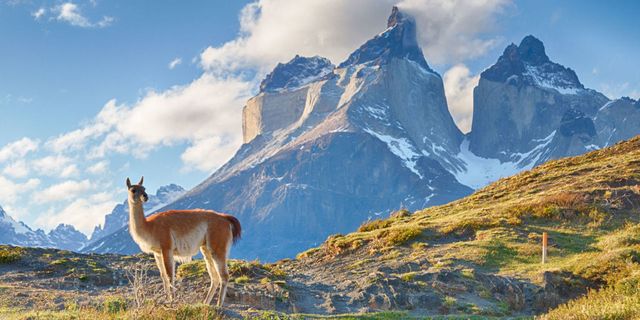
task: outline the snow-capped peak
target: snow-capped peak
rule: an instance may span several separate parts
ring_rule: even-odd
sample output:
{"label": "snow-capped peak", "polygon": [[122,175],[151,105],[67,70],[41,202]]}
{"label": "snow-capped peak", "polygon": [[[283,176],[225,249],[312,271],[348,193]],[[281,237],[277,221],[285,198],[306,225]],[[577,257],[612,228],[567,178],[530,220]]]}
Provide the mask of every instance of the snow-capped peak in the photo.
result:
{"label": "snow-capped peak", "polygon": [[0,207],[0,225],[5,224],[3,225],[7,225],[12,228],[13,228],[14,232],[19,234],[23,234],[33,231],[30,229],[25,225],[21,222],[18,222],[6,213],[2,207]]}
{"label": "snow-capped peak", "polygon": [[546,54],[544,44],[538,39],[530,35],[524,38],[519,45],[512,44],[506,47],[505,51],[495,64],[486,70],[481,74],[482,78],[498,82],[503,82],[517,86],[528,85],[536,86],[543,89],[554,90],[561,94],[579,94],[585,90],[574,71],[559,64],[552,62]]}
{"label": "snow-capped peak", "polygon": [[304,57],[297,55],[287,63],[279,63],[272,72],[267,75],[265,79],[260,83],[260,92],[275,92],[294,89],[298,88],[310,83],[329,77],[333,73],[334,65],[327,59],[319,56],[309,57]]}

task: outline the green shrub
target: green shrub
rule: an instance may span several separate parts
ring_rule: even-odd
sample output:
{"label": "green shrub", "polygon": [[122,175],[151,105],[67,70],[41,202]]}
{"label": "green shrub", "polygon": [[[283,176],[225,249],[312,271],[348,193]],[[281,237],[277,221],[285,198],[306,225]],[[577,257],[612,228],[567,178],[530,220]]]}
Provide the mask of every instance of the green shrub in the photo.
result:
{"label": "green shrub", "polygon": [[175,316],[175,320],[192,320],[190,319],[207,320],[222,319],[221,314],[220,316],[214,307],[213,307],[202,304],[197,304],[195,305],[183,305],[179,307],[176,311]]}
{"label": "green shrub", "polygon": [[250,279],[248,276],[244,275],[242,276],[238,276],[240,277],[235,278],[234,282],[237,284],[242,284],[247,283],[251,280]]}
{"label": "green shrub", "polygon": [[182,264],[178,267],[177,272],[177,276],[181,278],[192,278],[190,279],[201,277],[207,274],[208,272],[206,268],[205,262],[202,260],[195,260],[190,262]]}
{"label": "green shrub", "polygon": [[121,297],[110,297],[106,299],[105,299],[103,303],[103,308],[104,312],[111,314],[115,314],[126,311],[127,309],[127,302]]}
{"label": "green shrub", "polygon": [[392,222],[389,220],[386,220],[377,219],[366,222],[359,227],[357,231],[360,232],[367,232],[380,229],[386,228],[390,226],[391,226]]}
{"label": "green shrub", "polygon": [[402,245],[416,238],[421,235],[423,230],[417,227],[413,227],[403,227],[390,230],[384,237],[384,241],[385,245],[390,246],[397,246]]}
{"label": "green shrub", "polygon": [[24,250],[20,248],[14,247],[10,247],[2,246],[4,247],[0,247],[0,264],[5,263],[9,263],[14,262],[20,260],[23,254],[24,254]]}
{"label": "green shrub", "polygon": [[399,276],[401,280],[402,280],[406,282],[412,282],[417,274],[419,274],[416,272],[409,272],[402,274]]}

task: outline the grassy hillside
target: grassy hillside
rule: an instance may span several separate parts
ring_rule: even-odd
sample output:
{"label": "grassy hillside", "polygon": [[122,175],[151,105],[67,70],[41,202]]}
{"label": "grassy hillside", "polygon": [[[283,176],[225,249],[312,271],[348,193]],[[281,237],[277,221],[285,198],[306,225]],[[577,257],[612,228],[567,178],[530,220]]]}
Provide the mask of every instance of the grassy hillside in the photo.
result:
{"label": "grassy hillside", "polygon": [[[449,204],[412,213],[401,209],[388,219],[371,221],[362,225],[356,233],[332,236],[318,247],[299,254],[296,259],[267,264],[234,260],[230,264],[232,280],[225,311],[194,304],[201,300],[209,281],[201,260],[179,266],[178,303],[168,305],[161,295],[159,278],[148,256],[82,255],[53,250],[0,247],[0,318],[19,319],[58,318],[159,318],[182,319],[193,318],[246,317],[260,319],[294,319],[321,318],[328,314],[343,314],[338,319],[466,318],[520,317],[529,318],[536,316],[547,319],[623,319],[640,317],[640,229],[640,137],[583,156],[555,161],[492,184],[468,197]],[[541,264],[541,236],[544,231],[549,235],[549,256],[546,264]],[[131,279],[136,270],[147,270],[141,280]],[[137,283],[146,283],[143,291]]]}
{"label": "grassy hillside", "polygon": [[[534,169],[496,182],[466,198],[446,205],[420,211],[410,215],[402,212],[389,219],[372,221],[360,227],[359,232],[331,237],[323,246],[300,255],[300,259],[309,263],[323,264],[333,260],[346,260],[357,255],[357,270],[364,270],[384,259],[399,261],[428,261],[429,268],[437,268],[459,272],[464,276],[472,278],[479,274],[494,274],[508,277],[539,286],[542,290],[558,288],[542,295],[540,299],[512,301],[505,299],[511,312],[538,313],[563,302],[565,297],[573,298],[581,295],[589,289],[608,288],[600,292],[591,290],[590,297],[574,302],[551,313],[548,318],[577,317],[575,310],[589,303],[599,308],[597,302],[623,295],[629,299],[618,302],[617,310],[637,310],[640,249],[640,137],[603,150],[592,152],[587,155],[550,162]],[[547,231],[550,241],[548,264],[541,265],[541,235]],[[405,279],[416,279],[427,271],[423,267],[418,270],[398,275]],[[526,310],[526,303],[539,304],[537,308]],[[470,300],[459,294],[455,300]]]}

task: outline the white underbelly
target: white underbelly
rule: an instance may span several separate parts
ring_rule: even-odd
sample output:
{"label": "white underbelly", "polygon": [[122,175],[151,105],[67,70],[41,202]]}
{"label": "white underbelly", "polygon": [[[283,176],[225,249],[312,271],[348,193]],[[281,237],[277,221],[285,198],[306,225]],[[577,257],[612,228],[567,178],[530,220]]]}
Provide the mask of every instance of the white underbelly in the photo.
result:
{"label": "white underbelly", "polygon": [[207,229],[207,224],[203,222],[192,229],[188,232],[184,234],[177,234],[173,231],[171,231],[171,235],[173,244],[174,257],[178,260],[185,261],[189,261],[191,257],[197,254],[201,245],[203,244],[206,235]]}

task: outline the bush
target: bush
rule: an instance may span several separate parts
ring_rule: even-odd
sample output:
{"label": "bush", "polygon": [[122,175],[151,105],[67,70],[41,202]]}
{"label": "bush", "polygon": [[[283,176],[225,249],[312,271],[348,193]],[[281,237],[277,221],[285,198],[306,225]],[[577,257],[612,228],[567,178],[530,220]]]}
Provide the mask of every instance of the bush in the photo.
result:
{"label": "bush", "polygon": [[103,308],[104,312],[111,314],[116,314],[127,310],[127,303],[123,298],[119,297],[110,297],[106,299],[105,299],[103,303]]}
{"label": "bush", "polygon": [[218,314],[215,308],[213,307],[202,304],[198,304],[196,305],[185,305],[181,306],[176,310],[175,319],[178,320],[192,320],[190,319],[207,320],[222,319],[222,316]]}
{"label": "bush", "polygon": [[23,249],[15,247],[0,247],[0,264],[5,263],[11,263],[20,260],[23,254]]}
{"label": "bush", "polygon": [[386,228],[390,226],[391,226],[392,222],[389,220],[386,220],[377,219],[366,222],[359,227],[357,231],[360,232],[367,232],[380,229]]}
{"label": "bush", "polygon": [[423,230],[417,227],[402,227],[400,228],[393,229],[385,233],[383,240],[386,246],[399,246],[404,244],[416,238],[421,235]]}
{"label": "bush", "polygon": [[206,268],[205,262],[202,260],[195,260],[190,262],[182,264],[178,267],[177,272],[177,276],[181,278],[196,278],[201,277],[207,274],[208,272]]}
{"label": "bush", "polygon": [[249,282],[250,280],[250,278],[248,276],[244,275],[236,278],[235,278],[234,282],[237,284],[244,284]]}
{"label": "bush", "polygon": [[630,282],[623,286],[609,287],[598,291],[592,290],[585,296],[579,299],[570,301],[549,312],[540,318],[545,319],[586,319],[636,319],[640,318],[640,286],[637,282]]}

